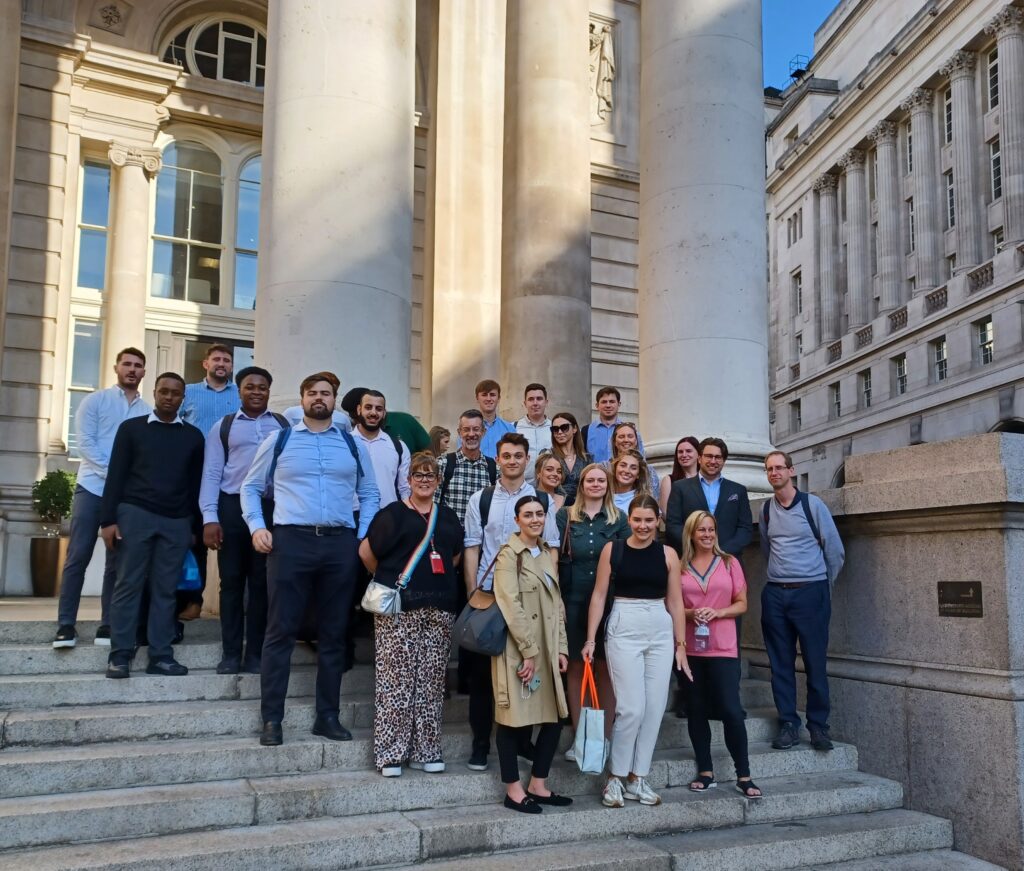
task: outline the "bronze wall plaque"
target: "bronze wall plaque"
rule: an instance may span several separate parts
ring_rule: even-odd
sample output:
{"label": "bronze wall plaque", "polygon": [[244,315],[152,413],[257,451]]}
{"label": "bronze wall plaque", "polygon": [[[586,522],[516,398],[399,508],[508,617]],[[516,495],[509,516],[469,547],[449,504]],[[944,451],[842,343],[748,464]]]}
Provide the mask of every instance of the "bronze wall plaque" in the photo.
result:
{"label": "bronze wall plaque", "polygon": [[939,617],[983,618],[982,589],[981,582],[972,581],[937,582],[938,608]]}

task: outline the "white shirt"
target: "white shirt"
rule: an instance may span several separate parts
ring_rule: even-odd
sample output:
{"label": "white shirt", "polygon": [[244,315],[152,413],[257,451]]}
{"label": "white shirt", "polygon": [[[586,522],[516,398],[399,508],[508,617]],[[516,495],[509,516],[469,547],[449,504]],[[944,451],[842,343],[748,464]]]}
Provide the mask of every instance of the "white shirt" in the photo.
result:
{"label": "white shirt", "polygon": [[82,400],[77,410],[75,418],[77,445],[81,459],[76,483],[95,496],[102,496],[114,438],[118,427],[125,420],[150,413],[151,408],[138,393],[130,403],[122,388],[115,385],[108,388],[91,393]]}
{"label": "white shirt", "polygon": [[[363,434],[358,426],[351,430],[357,444],[361,443],[369,455],[373,466],[378,488],[380,492],[380,508],[411,495],[411,488],[408,482],[411,453],[407,445],[399,440],[402,449],[400,461],[391,438],[381,429],[372,437]],[[396,474],[398,483],[398,493],[395,489]]]}
{"label": "white shirt", "polygon": [[540,454],[544,451],[550,451],[552,447],[551,420],[546,417],[540,424],[532,423],[527,415],[516,421],[515,430],[526,438],[529,444],[529,460],[526,471],[526,480],[532,483],[535,477],[534,470],[534,465]]}

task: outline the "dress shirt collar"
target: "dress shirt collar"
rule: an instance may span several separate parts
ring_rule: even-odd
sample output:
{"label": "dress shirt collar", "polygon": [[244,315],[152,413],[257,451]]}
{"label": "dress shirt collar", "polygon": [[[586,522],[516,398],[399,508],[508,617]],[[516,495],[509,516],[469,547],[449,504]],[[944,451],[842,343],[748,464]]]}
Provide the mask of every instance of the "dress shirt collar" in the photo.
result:
{"label": "dress shirt collar", "polygon": [[137,390],[136,390],[134,399],[129,400],[125,391],[118,383],[112,386],[118,393],[128,404],[130,406],[141,399],[141,393]]}
{"label": "dress shirt collar", "polygon": [[230,388],[232,383],[229,379],[224,386],[219,389],[216,388],[211,385],[206,378],[205,378],[198,383],[211,392],[220,393]]}
{"label": "dress shirt collar", "polygon": [[[315,434],[320,434],[328,432],[332,430],[340,435],[342,430],[332,420],[331,424],[324,430],[314,433]],[[305,423],[304,419],[297,424],[291,428],[296,431],[311,431]]]}
{"label": "dress shirt collar", "polygon": [[169,422],[165,422],[158,417],[155,412],[150,412],[147,419],[147,423],[164,423],[168,425],[175,425],[177,424],[184,425],[184,422],[180,415],[176,415],[175,419]]}
{"label": "dress shirt collar", "polygon": [[702,485],[711,486],[715,486],[721,483],[722,479],[723,480],[721,475],[714,479],[709,479],[704,476],[703,473],[699,473],[698,477]]}
{"label": "dress shirt collar", "polygon": [[241,407],[235,414],[235,420],[243,419],[246,420],[255,421],[267,416],[273,416],[273,412],[270,411],[269,408],[262,413],[254,417],[249,416]]}
{"label": "dress shirt collar", "polygon": [[516,491],[509,491],[500,477],[496,485],[496,490],[500,490],[511,497],[515,497],[523,493],[524,489],[528,486],[528,482],[524,479],[519,487]]}

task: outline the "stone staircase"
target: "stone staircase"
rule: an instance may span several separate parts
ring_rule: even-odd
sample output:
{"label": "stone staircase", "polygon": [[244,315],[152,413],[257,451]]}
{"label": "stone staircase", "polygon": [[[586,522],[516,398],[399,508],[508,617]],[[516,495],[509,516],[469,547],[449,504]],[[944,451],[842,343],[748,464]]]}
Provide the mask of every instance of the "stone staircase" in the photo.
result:
{"label": "stone staircase", "polygon": [[135,869],[325,869],[422,866],[431,869],[635,869],[787,869],[979,871],[996,867],[952,851],[952,826],[945,820],[904,810],[901,784],[857,771],[857,748],[839,743],[831,754],[816,753],[805,743],[792,752],[773,751],[768,744],[775,728],[768,683],[745,678],[742,690],[747,710],[752,772],[766,796],[749,803],[731,788],[732,766],[716,731],[716,769],[722,786],[702,796],[685,788],[695,769],[684,722],[666,714],[650,781],[663,794],[663,805],[608,810],[599,803],[600,778],[585,776],[559,756],[550,782],[558,791],[578,797],[572,807],[529,818],[503,809],[495,756],[489,773],[472,773],[462,765],[470,750],[464,697],[446,703],[445,774],[406,771],[401,778],[383,779],[372,769],[372,668],[360,664],[344,678],[341,717],[354,733],[353,742],[333,743],[312,737],[313,654],[302,644],[296,649],[283,747],[259,747],[258,676],[217,676],[218,626],[211,620],[191,624],[178,656],[192,671],[183,679],[136,675],[124,682],[102,677],[107,650],[91,645],[96,621],[80,622],[77,649],[52,651],[53,621],[29,620],[0,621],[0,870]]}

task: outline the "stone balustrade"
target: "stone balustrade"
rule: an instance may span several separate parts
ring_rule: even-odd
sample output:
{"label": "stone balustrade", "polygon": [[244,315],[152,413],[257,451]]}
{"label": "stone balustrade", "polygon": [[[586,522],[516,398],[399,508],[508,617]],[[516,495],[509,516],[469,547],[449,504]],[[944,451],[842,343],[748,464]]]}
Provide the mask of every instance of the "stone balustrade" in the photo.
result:
{"label": "stone balustrade", "polygon": [[888,314],[889,326],[889,334],[893,333],[906,327],[908,323],[908,310],[906,305]]}
{"label": "stone balustrade", "polygon": [[944,285],[925,295],[925,314],[929,315],[946,307],[948,302],[948,288]]}
{"label": "stone balustrade", "polygon": [[842,341],[838,340],[828,345],[827,350],[827,359],[829,363],[837,362],[842,356]]}
{"label": "stone balustrade", "polygon": [[967,274],[968,288],[969,294],[991,286],[994,280],[994,271],[993,262],[990,261],[977,268]]}
{"label": "stone balustrade", "polygon": [[856,331],[855,335],[856,347],[859,348],[865,347],[871,344],[873,340],[873,324],[868,324],[868,325]]}

